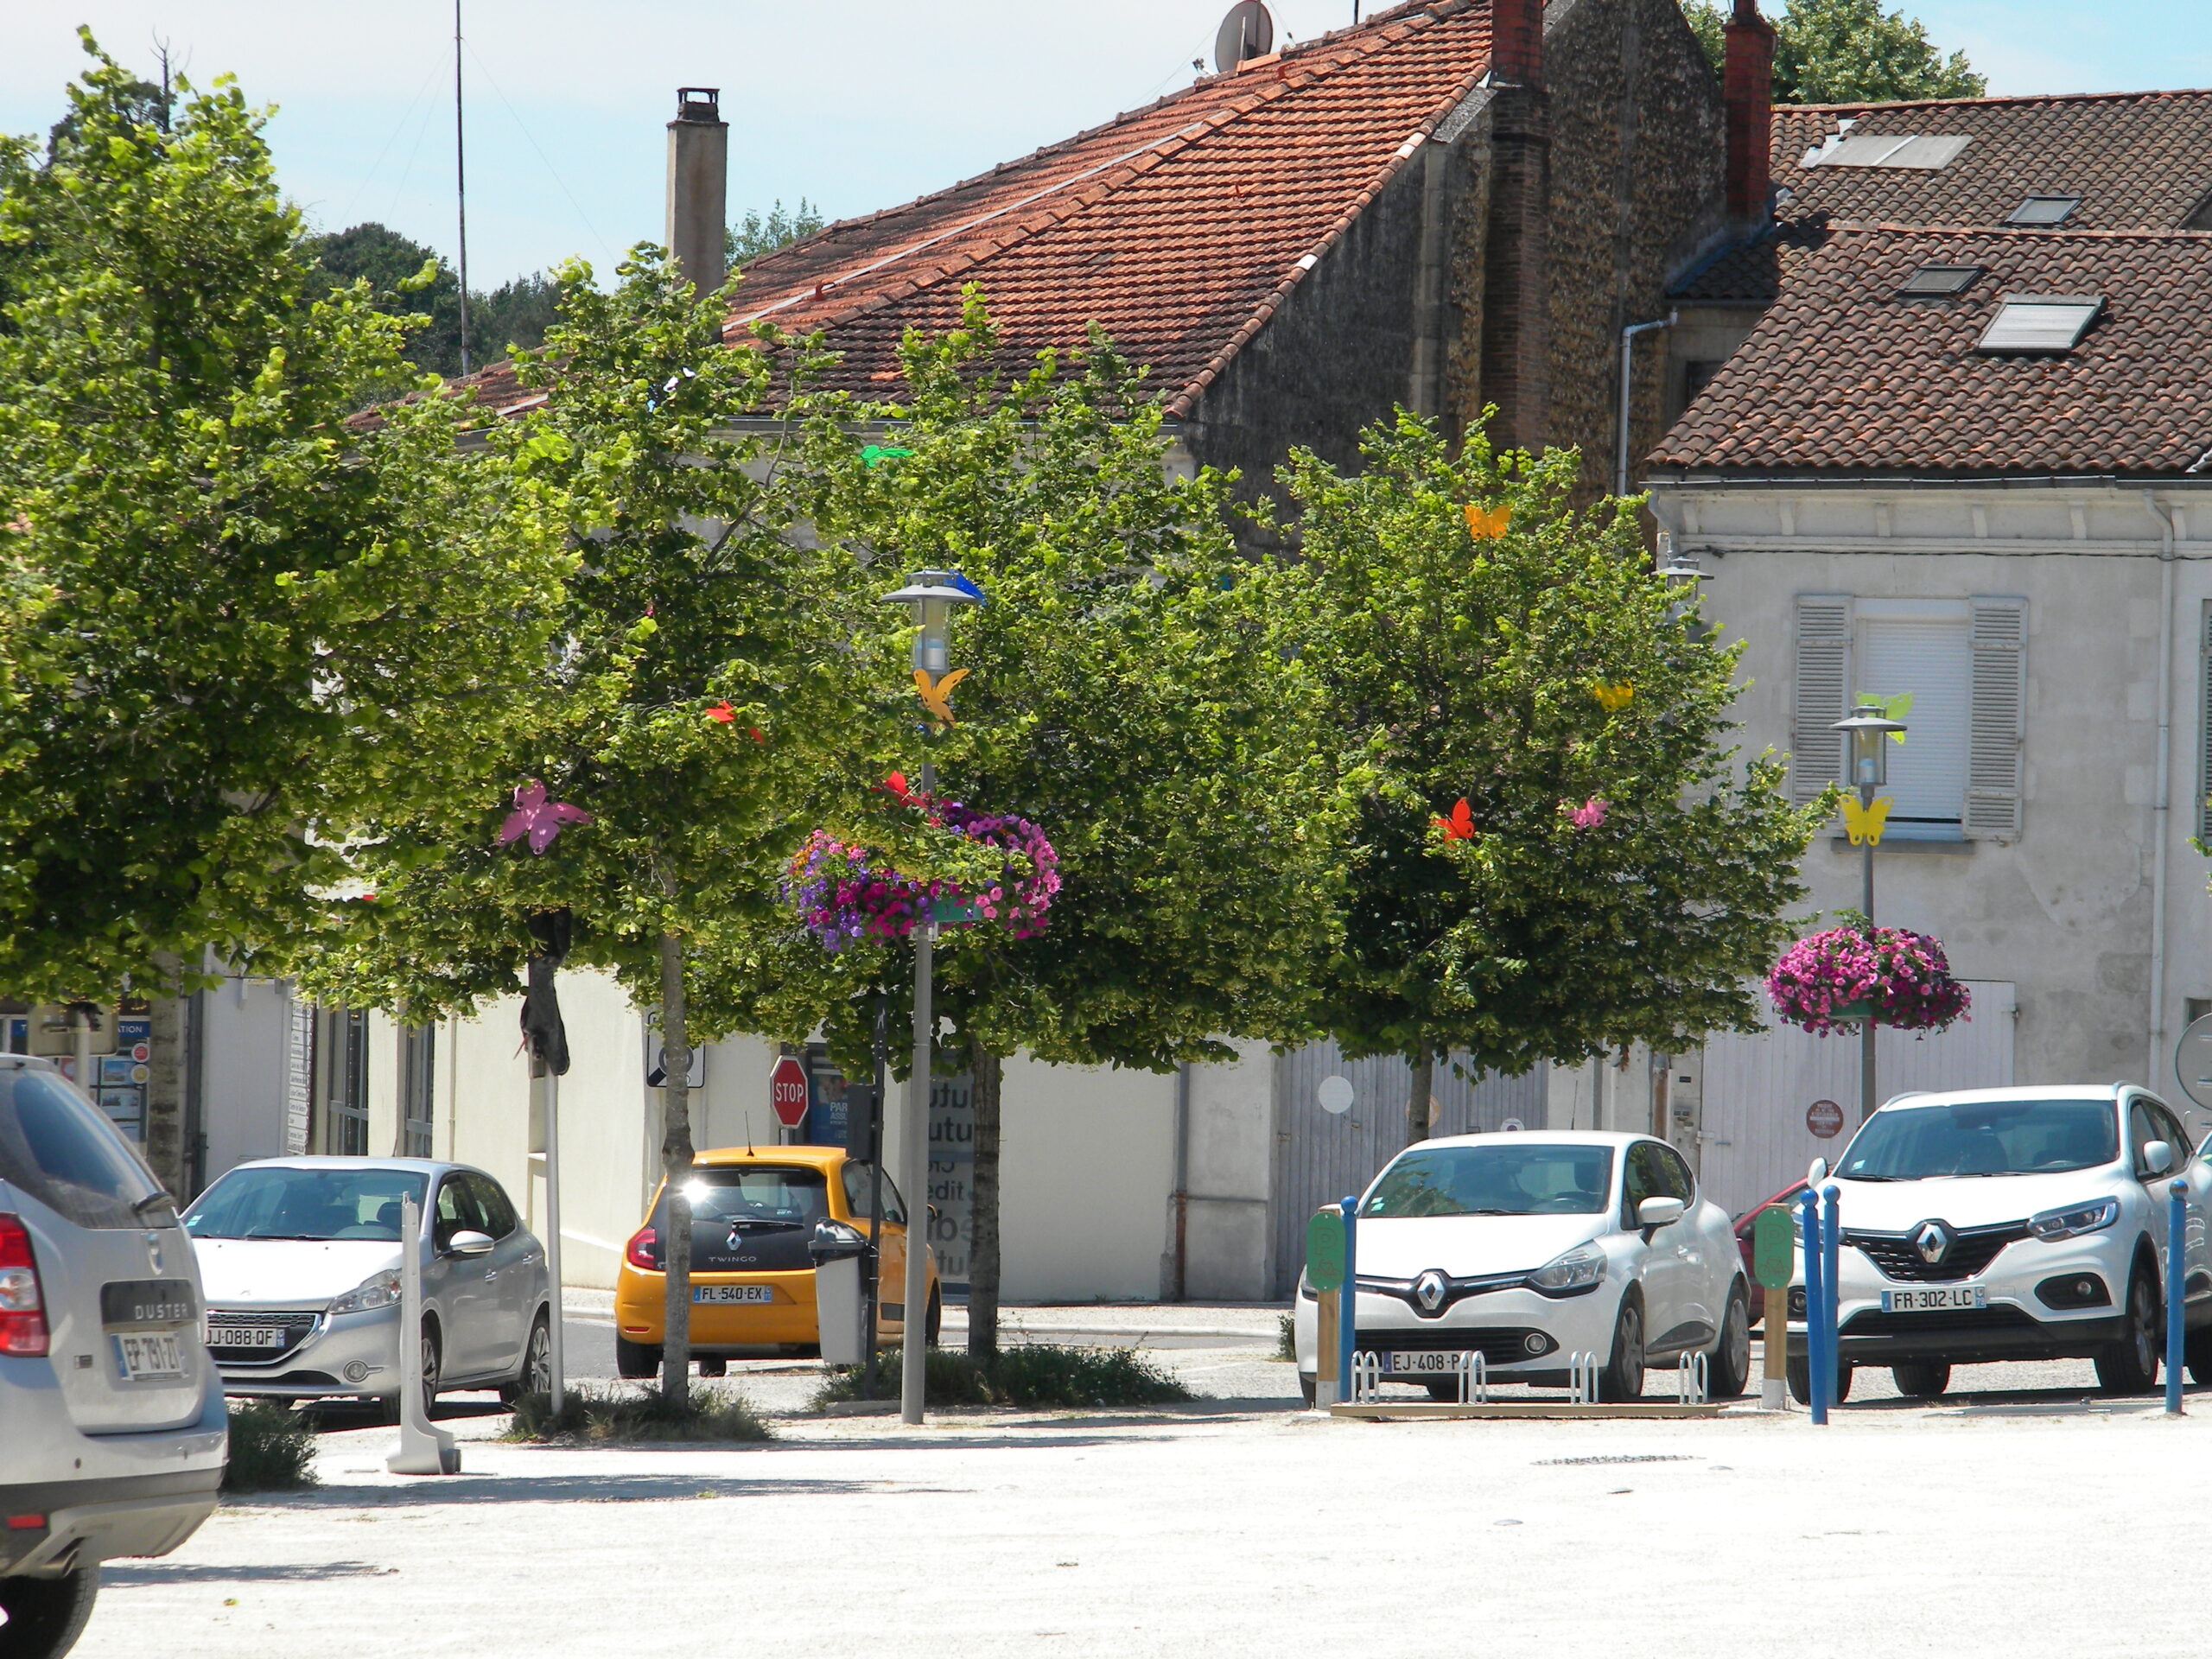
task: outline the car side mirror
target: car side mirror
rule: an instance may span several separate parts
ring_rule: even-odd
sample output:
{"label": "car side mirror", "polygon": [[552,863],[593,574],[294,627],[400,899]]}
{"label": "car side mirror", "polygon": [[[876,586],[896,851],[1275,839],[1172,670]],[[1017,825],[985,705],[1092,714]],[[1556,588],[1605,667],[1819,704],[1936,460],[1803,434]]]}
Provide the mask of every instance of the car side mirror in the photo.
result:
{"label": "car side mirror", "polygon": [[1810,1163],[1805,1181],[1808,1186],[1817,1186],[1828,1173],[1828,1166],[1824,1157],[1815,1157]]}
{"label": "car side mirror", "polygon": [[463,1256],[474,1256],[487,1254],[493,1249],[496,1242],[486,1234],[474,1230],[462,1230],[452,1235],[445,1248],[446,1253]]}
{"label": "car side mirror", "polygon": [[1651,1197],[1642,1201],[1637,1209],[1638,1224],[1645,1229],[1655,1229],[1669,1225],[1681,1219],[1685,1212],[1686,1206],[1681,1199],[1672,1197]]}
{"label": "car side mirror", "polygon": [[2140,1147],[2139,1157],[2144,1174],[2147,1177],[2155,1177],[2168,1173],[2173,1166],[2173,1152],[2170,1144],[2163,1140],[2146,1142]]}

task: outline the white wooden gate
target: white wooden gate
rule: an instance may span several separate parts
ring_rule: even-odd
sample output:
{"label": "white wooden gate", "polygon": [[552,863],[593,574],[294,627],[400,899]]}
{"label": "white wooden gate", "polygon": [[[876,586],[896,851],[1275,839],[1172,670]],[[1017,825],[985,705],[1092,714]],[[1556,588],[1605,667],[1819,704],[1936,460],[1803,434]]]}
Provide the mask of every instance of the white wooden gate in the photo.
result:
{"label": "white wooden gate", "polygon": [[[1735,1215],[1802,1176],[1814,1156],[1834,1160],[1859,1123],[1860,1042],[1855,1031],[1821,1037],[1772,1020],[1769,1031],[1758,1035],[1715,1034],[1705,1045],[1702,1081],[1702,1185],[1709,1195]],[[2015,986],[2004,982],[1968,982],[1973,1009],[1968,1019],[1942,1033],[1924,1036],[1885,1028],[1878,1037],[1878,1086],[1883,1101],[1907,1090],[2003,1087],[2014,1081]],[[1828,1139],[1815,1135],[1808,1125],[1809,1109],[1822,1101],[1839,1108],[1842,1130]]]}

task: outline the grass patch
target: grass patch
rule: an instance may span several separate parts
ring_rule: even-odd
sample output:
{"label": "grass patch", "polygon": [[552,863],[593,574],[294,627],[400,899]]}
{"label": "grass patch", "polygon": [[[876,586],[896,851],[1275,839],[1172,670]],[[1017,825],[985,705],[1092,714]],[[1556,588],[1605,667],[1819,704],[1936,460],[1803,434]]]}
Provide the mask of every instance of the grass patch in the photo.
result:
{"label": "grass patch", "polygon": [[1295,1338],[1295,1312],[1285,1312],[1280,1316],[1278,1344],[1274,1357],[1278,1360],[1296,1361]]}
{"label": "grass patch", "polygon": [[299,1490],[318,1484],[313,1467],[316,1451],[315,1433],[305,1421],[283,1405],[257,1402],[230,1408],[227,1459],[221,1482],[221,1491],[231,1494]]}
{"label": "grass patch", "polygon": [[566,1390],[562,1409],[556,1414],[546,1393],[525,1394],[517,1402],[512,1423],[501,1439],[515,1442],[615,1444],[666,1442],[756,1443],[773,1438],[772,1430],[736,1392],[711,1385],[693,1386],[682,1406],[667,1399],[657,1387],[634,1391],[575,1386]]}
{"label": "grass patch", "polygon": [[[931,1406],[997,1405],[1029,1409],[1141,1406],[1189,1401],[1195,1396],[1167,1371],[1132,1347],[1105,1349],[1047,1344],[1027,1344],[1003,1349],[987,1368],[960,1351],[932,1349],[928,1351],[925,1402]],[[831,1374],[812,1403],[815,1409],[862,1398],[861,1372],[857,1368]],[[895,1399],[899,1393],[901,1356],[893,1349],[880,1357],[874,1399]]]}

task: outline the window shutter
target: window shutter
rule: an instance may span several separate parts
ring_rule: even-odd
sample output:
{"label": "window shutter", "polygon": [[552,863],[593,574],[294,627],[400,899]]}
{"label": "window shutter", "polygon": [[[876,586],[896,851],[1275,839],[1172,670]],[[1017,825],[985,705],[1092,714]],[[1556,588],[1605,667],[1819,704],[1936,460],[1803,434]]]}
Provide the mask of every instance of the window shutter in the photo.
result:
{"label": "window shutter", "polygon": [[2202,699],[2200,741],[2201,767],[2196,812],[2198,838],[2212,844],[2212,601],[2204,605],[2202,657]]}
{"label": "window shutter", "polygon": [[1967,837],[2012,841],[2023,832],[2025,602],[2024,599],[1978,596],[1973,599],[1971,733],[1964,831]]}
{"label": "window shutter", "polygon": [[1850,658],[1853,628],[1853,601],[1848,595],[1798,595],[1796,616],[1796,671],[1792,721],[1789,785],[1793,798],[1802,803],[1815,799],[1828,785],[1842,780],[1845,745],[1843,735],[1830,728],[1849,714]]}

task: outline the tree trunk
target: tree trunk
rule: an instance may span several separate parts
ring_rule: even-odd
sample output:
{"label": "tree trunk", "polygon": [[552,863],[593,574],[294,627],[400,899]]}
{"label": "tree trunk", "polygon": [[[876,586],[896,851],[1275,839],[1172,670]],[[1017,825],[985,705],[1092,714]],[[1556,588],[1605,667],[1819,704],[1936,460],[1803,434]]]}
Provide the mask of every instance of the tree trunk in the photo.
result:
{"label": "tree trunk", "polygon": [[660,1383],[665,1398],[678,1404],[687,1400],[690,1355],[689,1319],[690,1304],[691,1207],[685,1191],[693,1166],[694,1149],[689,1117],[688,1082],[690,1059],[681,944],[674,935],[664,932],[660,939],[661,1026],[664,1046],[664,1136],[662,1149],[666,1198],[666,1236],[663,1243],[664,1277],[664,1332]]}
{"label": "tree trunk", "polygon": [[996,1357],[1001,1262],[999,1203],[1002,1070],[1001,1057],[976,1049],[972,1052],[973,1163],[970,1169],[971,1236],[968,1311],[969,1357],[986,1364]]}
{"label": "tree trunk", "polygon": [[1431,1131],[1431,1109],[1433,1096],[1434,1059],[1433,1050],[1424,1044],[1416,1050],[1410,1061],[1410,1085],[1407,1109],[1406,1144],[1409,1146],[1428,1138]]}

